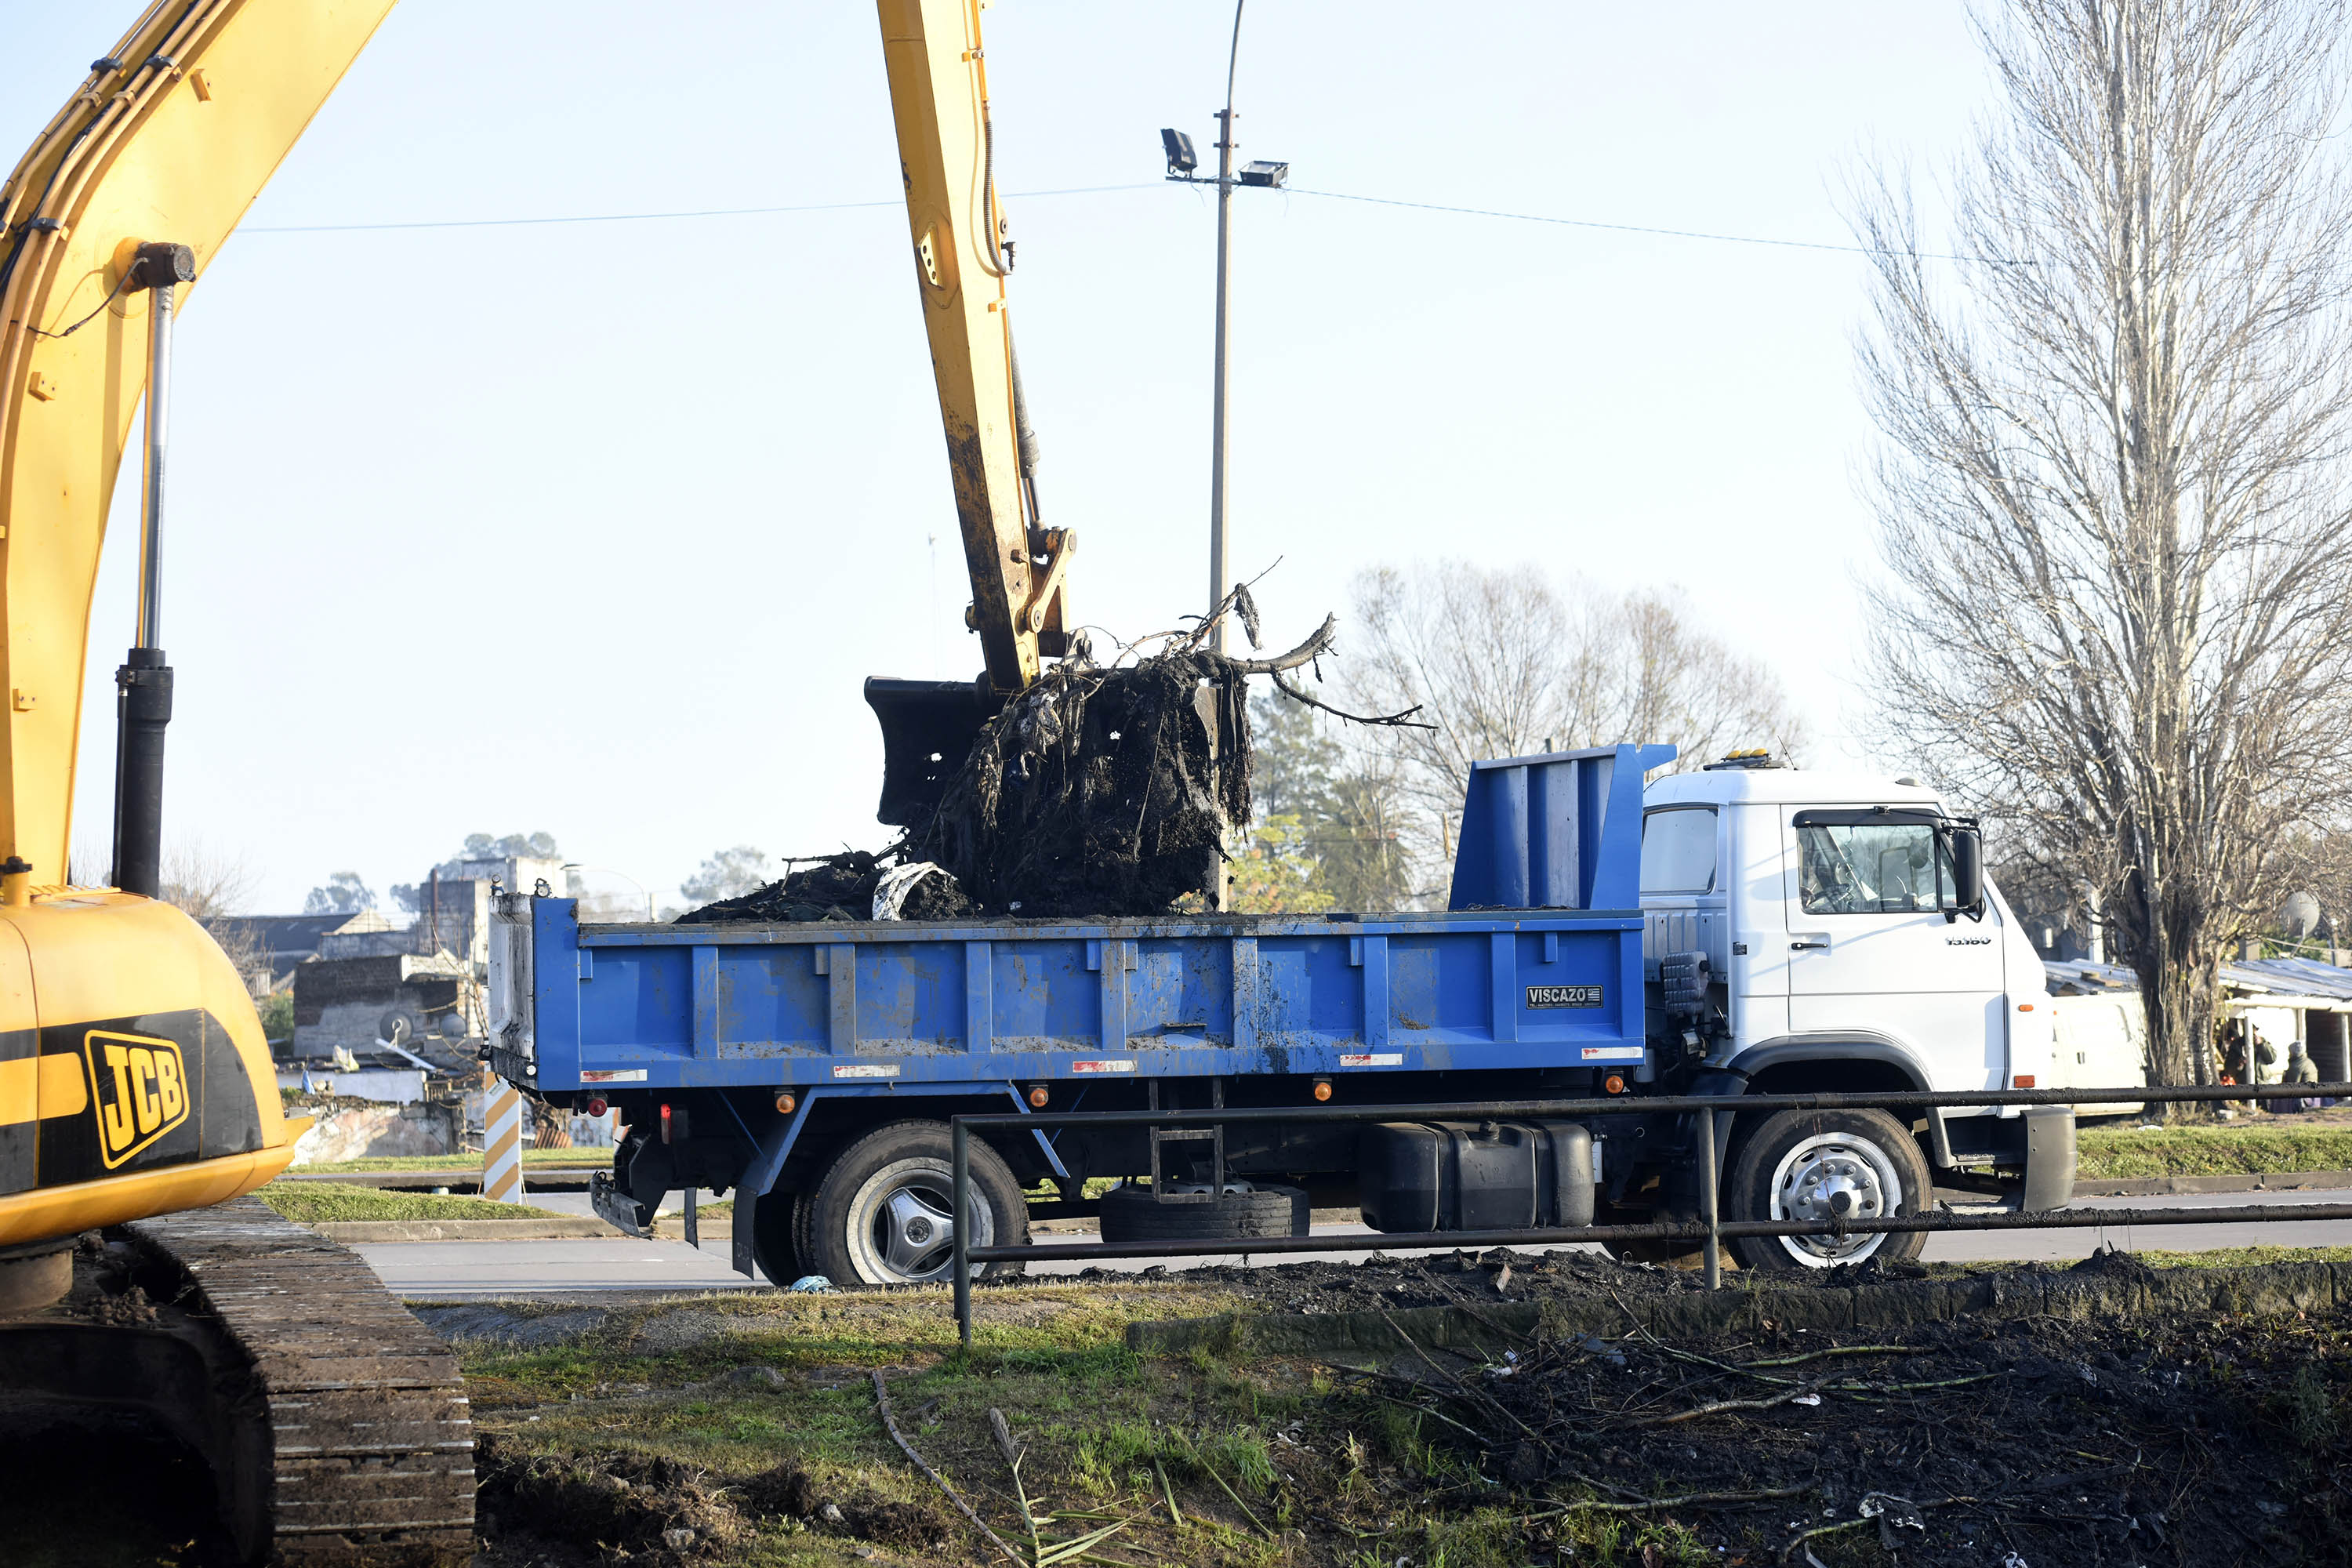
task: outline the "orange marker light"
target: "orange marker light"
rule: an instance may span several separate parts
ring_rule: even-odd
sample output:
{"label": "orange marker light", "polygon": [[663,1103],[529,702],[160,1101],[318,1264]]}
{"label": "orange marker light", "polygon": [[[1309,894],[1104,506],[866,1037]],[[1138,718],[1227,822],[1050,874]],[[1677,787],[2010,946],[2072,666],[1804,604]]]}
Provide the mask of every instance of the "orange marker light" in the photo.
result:
{"label": "orange marker light", "polygon": [[796,1097],[789,1092],[779,1092],[775,1097],[774,1102],[776,1110],[781,1114],[790,1115],[796,1110],[797,1104]]}
{"label": "orange marker light", "polygon": [[2012,1088],[2021,1089],[2030,1089],[2036,1087],[2036,1075],[2025,1074],[2012,1077]]}
{"label": "orange marker light", "polygon": [[1312,1088],[1312,1098],[1318,1102],[1327,1102],[1332,1098],[1332,1082],[1327,1078],[1319,1078],[1314,1080]]}
{"label": "orange marker light", "polygon": [[1613,1095],[1621,1095],[1626,1091],[1626,1082],[1622,1074],[1611,1073],[1604,1079],[1602,1087],[1607,1094]]}
{"label": "orange marker light", "polygon": [[586,1103],[584,1110],[587,1116],[593,1119],[600,1119],[605,1115],[609,1108],[607,1103],[602,1097],[592,1097]]}
{"label": "orange marker light", "polygon": [[2019,1004],[2019,1011],[2023,1012],[2030,1012],[2033,1010],[2033,1005],[2030,1003]]}
{"label": "orange marker light", "polygon": [[1027,1102],[1034,1109],[1043,1109],[1048,1104],[1049,1091],[1045,1085],[1032,1085],[1027,1093]]}

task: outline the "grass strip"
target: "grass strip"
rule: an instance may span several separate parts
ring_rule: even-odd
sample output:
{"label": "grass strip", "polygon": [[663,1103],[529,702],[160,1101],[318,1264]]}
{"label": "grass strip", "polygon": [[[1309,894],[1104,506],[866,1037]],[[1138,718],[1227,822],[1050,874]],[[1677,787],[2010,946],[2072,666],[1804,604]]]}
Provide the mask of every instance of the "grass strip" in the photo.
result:
{"label": "grass strip", "polygon": [[354,1221],[425,1221],[474,1219],[530,1219],[560,1217],[551,1211],[529,1205],[497,1203],[472,1196],[404,1193],[333,1184],[277,1181],[261,1187],[256,1194],[284,1218],[301,1224]]}
{"label": "grass strip", "polygon": [[2192,1125],[2168,1127],[2084,1127],[2078,1131],[2077,1180],[2096,1181],[2187,1175],[2232,1175],[2352,1169],[2352,1124],[2299,1123],[2265,1125],[2258,1121],[2245,1125]]}

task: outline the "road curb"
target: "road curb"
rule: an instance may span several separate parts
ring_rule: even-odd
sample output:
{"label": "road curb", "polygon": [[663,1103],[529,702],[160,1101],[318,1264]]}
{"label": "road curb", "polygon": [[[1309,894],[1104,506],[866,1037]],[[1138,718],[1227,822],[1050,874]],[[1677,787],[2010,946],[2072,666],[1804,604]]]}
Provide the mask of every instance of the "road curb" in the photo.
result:
{"label": "road curb", "polygon": [[308,1227],[323,1237],[342,1243],[379,1243],[572,1239],[617,1236],[621,1233],[601,1219],[591,1216],[571,1217],[540,1218],[319,1222]]}
{"label": "road curb", "polygon": [[2074,1197],[2167,1195],[2258,1191],[2352,1189],[2352,1171],[2309,1171],[2305,1172],[2166,1176],[2078,1180],[2074,1189]]}
{"label": "road curb", "polygon": [[1718,1292],[1688,1291],[1620,1300],[1501,1303],[1475,1310],[1445,1307],[1306,1315],[1230,1313],[1211,1318],[1130,1323],[1125,1335],[1130,1350],[1161,1356],[1201,1349],[1220,1354],[1385,1356],[1411,1353],[1409,1343],[1493,1353],[1531,1336],[1539,1321],[1555,1332],[1622,1331],[1628,1317],[1660,1336],[1693,1336],[1763,1326],[1831,1332],[1897,1328],[1968,1317],[2000,1320],[2046,1316],[2073,1321],[2147,1312],[2280,1314],[2329,1308],[2352,1300],[2352,1263],[2297,1262],[2232,1268],[2009,1273],[1846,1287],[1785,1287],[1729,1283]]}

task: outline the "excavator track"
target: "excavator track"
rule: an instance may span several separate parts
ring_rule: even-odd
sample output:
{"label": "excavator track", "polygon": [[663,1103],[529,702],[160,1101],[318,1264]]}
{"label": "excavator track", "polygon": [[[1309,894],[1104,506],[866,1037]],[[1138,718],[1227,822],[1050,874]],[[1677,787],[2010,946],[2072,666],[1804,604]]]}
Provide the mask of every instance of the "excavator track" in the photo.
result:
{"label": "excavator track", "polygon": [[470,1409],[455,1354],[392,1298],[355,1253],[282,1218],[249,1196],[226,1205],[135,1222],[81,1244],[71,1294],[53,1307],[0,1321],[0,1426],[60,1434],[119,1431],[193,1457],[209,1477],[214,1521],[207,1560],[303,1568],[460,1568],[473,1560],[475,1482]]}

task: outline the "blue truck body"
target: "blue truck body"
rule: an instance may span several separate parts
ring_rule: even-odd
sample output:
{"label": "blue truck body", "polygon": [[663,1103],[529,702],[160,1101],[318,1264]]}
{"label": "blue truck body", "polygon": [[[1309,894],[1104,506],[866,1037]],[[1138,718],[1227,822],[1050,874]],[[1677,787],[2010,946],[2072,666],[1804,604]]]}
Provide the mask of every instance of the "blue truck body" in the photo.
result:
{"label": "blue truck body", "polygon": [[1642,774],[1672,757],[1667,747],[1620,747],[1477,764],[1465,811],[1451,911],[1384,915],[1171,917],[1152,920],[582,926],[571,899],[528,900],[528,965],[503,943],[508,971],[528,969],[529,999],[506,998],[507,1060],[540,1092],[627,1084],[653,1089],[976,1085],[1096,1079],[1506,1070],[1638,1063],[1644,1041],[1638,863]]}
{"label": "blue truck body", "polygon": [[[1431,912],[1181,916],[1113,920],[582,925],[573,900],[501,896],[492,933],[491,1062],[509,1080],[563,1103],[613,1103],[632,1130],[597,1207],[626,1229],[667,1192],[700,1185],[737,1190],[739,1208],[769,1215],[761,1262],[782,1268],[799,1244],[784,1218],[856,1156],[859,1138],[970,1110],[1178,1108],[1189,1104],[1397,1103],[1521,1091],[1590,1092],[1611,1072],[1646,1080],[1647,1027],[1639,870],[1643,776],[1673,757],[1668,747],[1621,746],[1477,763],[1465,799],[1449,910]],[[1355,1129],[1330,1124],[1218,1142],[1211,1169],[1313,1184],[1351,1178]],[[996,1143],[1009,1179],[1057,1181],[1072,1195],[1087,1176],[1159,1171],[1159,1144],[1035,1135]]]}

